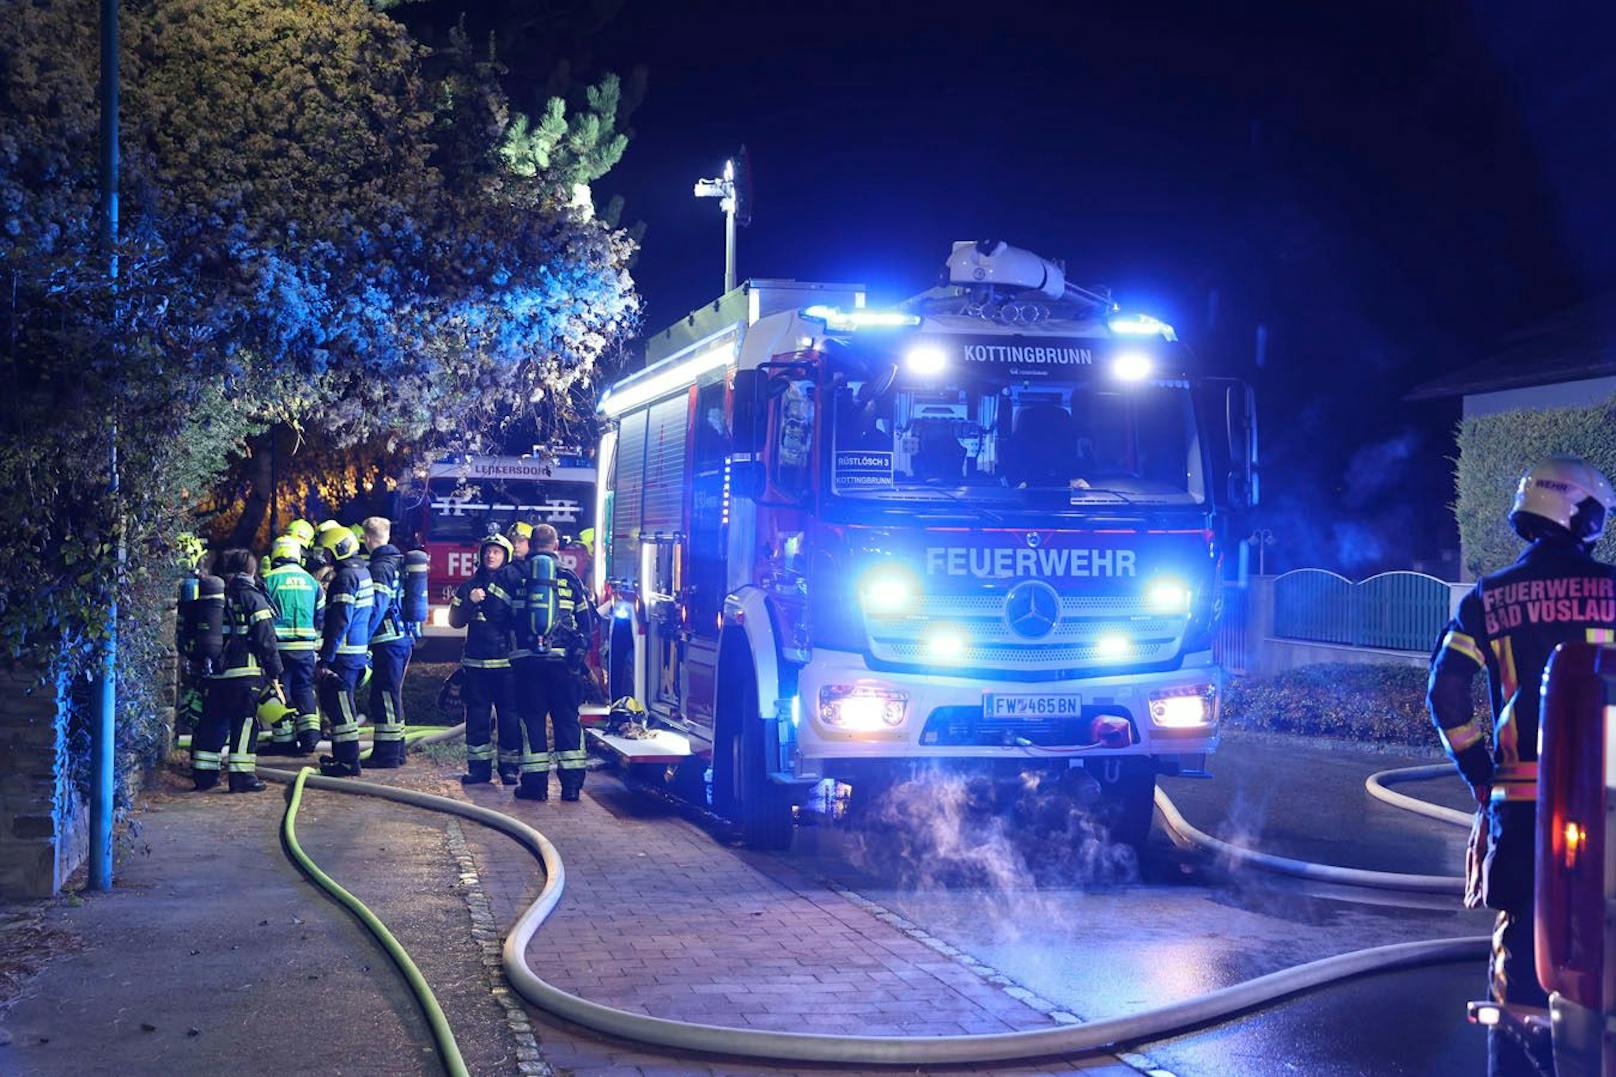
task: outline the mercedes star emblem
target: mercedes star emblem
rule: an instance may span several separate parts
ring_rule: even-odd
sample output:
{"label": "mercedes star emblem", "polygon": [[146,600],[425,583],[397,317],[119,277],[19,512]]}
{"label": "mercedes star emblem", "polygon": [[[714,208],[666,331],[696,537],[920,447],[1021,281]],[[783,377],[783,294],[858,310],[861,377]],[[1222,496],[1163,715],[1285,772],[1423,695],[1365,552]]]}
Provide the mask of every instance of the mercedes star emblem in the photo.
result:
{"label": "mercedes star emblem", "polygon": [[1051,634],[1060,618],[1060,596],[1053,586],[1040,580],[1029,580],[1016,585],[1005,595],[1004,616],[1009,627],[1016,635],[1029,640],[1041,639]]}

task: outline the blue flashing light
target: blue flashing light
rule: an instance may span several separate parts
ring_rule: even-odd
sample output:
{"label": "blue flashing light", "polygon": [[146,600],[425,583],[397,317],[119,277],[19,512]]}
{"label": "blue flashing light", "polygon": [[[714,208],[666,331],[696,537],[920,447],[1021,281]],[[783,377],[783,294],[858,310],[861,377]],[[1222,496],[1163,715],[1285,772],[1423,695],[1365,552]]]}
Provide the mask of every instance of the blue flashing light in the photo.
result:
{"label": "blue flashing light", "polygon": [[1152,357],[1147,353],[1140,351],[1123,351],[1112,360],[1112,372],[1118,380],[1129,382],[1138,382],[1147,379],[1153,373],[1154,365]]}
{"label": "blue flashing light", "polygon": [[1095,651],[1099,657],[1107,659],[1120,659],[1132,653],[1133,649],[1133,641],[1125,635],[1118,633],[1109,633],[1099,637],[1095,642]]}
{"label": "blue flashing light", "polygon": [[1113,333],[1125,336],[1159,336],[1169,342],[1177,340],[1173,326],[1147,314],[1133,314],[1129,315],[1113,314],[1108,320],[1108,324]]}
{"label": "blue flashing light", "polygon": [[1182,614],[1188,612],[1191,606],[1193,593],[1181,580],[1173,577],[1160,577],[1151,581],[1147,587],[1146,598],[1149,608],[1154,612],[1166,614]]}
{"label": "blue flashing light", "polygon": [[963,631],[953,626],[940,626],[927,637],[927,647],[928,657],[933,661],[944,664],[957,663],[965,653],[966,637]]}
{"label": "blue flashing light", "polygon": [[947,366],[947,356],[940,347],[922,344],[910,349],[905,355],[905,364],[910,371],[920,376],[932,376],[941,372]]}
{"label": "blue flashing light", "polygon": [[613,617],[619,620],[627,620],[633,618],[633,608],[629,603],[620,601],[614,604],[613,609]]}
{"label": "blue flashing light", "polygon": [[896,564],[888,564],[873,568],[864,576],[860,590],[865,611],[878,616],[892,616],[901,614],[910,608],[918,596],[920,589],[918,581],[907,568]]}
{"label": "blue flashing light", "polygon": [[852,331],[871,328],[898,328],[919,326],[920,316],[899,311],[871,309],[860,309],[852,311],[844,311],[832,306],[817,304],[806,308],[801,312],[804,316],[824,321],[828,329],[836,331]]}

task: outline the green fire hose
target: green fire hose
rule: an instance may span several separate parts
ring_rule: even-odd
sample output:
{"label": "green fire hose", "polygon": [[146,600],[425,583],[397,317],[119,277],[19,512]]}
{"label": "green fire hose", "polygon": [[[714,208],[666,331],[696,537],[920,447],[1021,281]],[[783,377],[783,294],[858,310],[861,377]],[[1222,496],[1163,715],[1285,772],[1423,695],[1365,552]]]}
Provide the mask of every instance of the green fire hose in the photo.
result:
{"label": "green fire hose", "polygon": [[[449,1023],[429,985],[407,952],[381,920],[362,902],[325,873],[304,851],[297,836],[296,823],[306,782],[316,772],[305,766],[293,776],[287,807],[282,823],[282,836],[289,854],[305,874],[351,912],[378,941],[401,972],[424,1013],[446,1070],[453,1077],[469,1077],[469,1072],[461,1055]],[[276,771],[277,780],[285,773]]]}
{"label": "green fire hose", "polygon": [[[540,832],[513,817],[471,803],[386,785],[261,768],[263,777],[335,791],[375,797],[467,818],[510,835],[541,862],[545,879],[539,894],[508,932],[502,953],[506,976],[518,993],[540,1010],[599,1032],[648,1045],[750,1059],[896,1065],[965,1064],[1097,1051],[1154,1040],[1278,1001],[1295,993],[1357,975],[1439,962],[1479,960],[1489,952],[1490,938],[1483,936],[1427,940],[1376,947],[1324,958],[1176,1002],[1116,1018],[1018,1032],[933,1037],[851,1036],[775,1032],[691,1023],[634,1013],[585,999],[547,983],[525,962],[529,942],[560,900],[566,875],[557,849]],[[1452,885],[1449,879],[1312,865],[1327,870],[1329,880],[1427,892]],[[1241,862],[1270,870],[1286,870],[1301,863],[1218,842],[1220,853],[1232,849],[1247,855]],[[1164,795],[1157,799],[1169,826],[1217,842],[1187,824]],[[296,797],[288,807],[288,818],[296,814]],[[447,740],[457,729],[436,736]]]}

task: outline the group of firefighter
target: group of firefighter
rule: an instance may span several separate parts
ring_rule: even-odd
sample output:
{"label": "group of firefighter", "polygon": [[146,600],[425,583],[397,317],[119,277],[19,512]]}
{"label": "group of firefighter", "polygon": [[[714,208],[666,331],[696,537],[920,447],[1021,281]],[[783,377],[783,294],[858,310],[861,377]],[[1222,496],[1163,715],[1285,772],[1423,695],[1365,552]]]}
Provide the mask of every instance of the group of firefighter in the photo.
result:
{"label": "group of firefighter", "polygon": [[[180,651],[187,661],[186,705],[193,719],[192,774],[196,790],[212,789],[227,766],[230,792],[254,792],[265,787],[255,774],[257,754],[309,756],[321,740],[322,714],[330,730],[331,754],[319,759],[323,774],[356,777],[360,772],[360,726],[368,713],[374,737],[368,765],[380,769],[403,766],[406,740],[401,686],[425,612],[426,556],[417,552],[407,556],[390,542],[391,522],[380,516],[351,527],[330,520],[318,527],[297,519],[270,546],[270,566],[261,573],[258,556],[244,548],[225,549],[183,583],[178,618]],[[270,742],[259,748],[259,722],[268,727]],[[359,692],[368,681],[368,706],[361,706]]]}
{"label": "group of firefighter", "polygon": [[[496,770],[503,785],[515,785],[514,796],[525,800],[548,800],[550,770],[557,771],[562,801],[578,801],[586,773],[587,753],[579,712],[587,682],[585,663],[596,612],[579,578],[558,559],[558,535],[551,525],[517,523],[510,537],[491,533],[480,543],[474,575],[459,586],[449,608],[450,625],[467,631],[459,679],[466,720],[467,773],[460,780],[468,785],[492,782]],[[546,715],[553,727],[553,744],[546,736]]]}
{"label": "group of firefighter", "polygon": [[[194,789],[209,790],[227,773],[230,792],[255,792],[265,788],[256,773],[257,755],[310,756],[328,727],[331,751],[318,759],[323,775],[356,778],[363,769],[403,766],[407,740],[402,688],[413,647],[427,615],[427,554],[402,552],[391,543],[391,521],[375,515],[354,526],[295,520],[272,542],[266,571],[250,549],[229,548],[202,562],[181,587],[177,632],[188,684],[183,701],[193,726],[191,757]],[[549,770],[558,769],[563,800],[578,800],[587,760],[579,714],[594,613],[578,577],[560,564],[554,527],[517,522],[510,537],[492,533],[480,544],[476,574],[458,589],[450,609],[451,624],[468,632],[459,680],[466,713],[467,784],[492,781],[497,715],[499,776],[521,799],[547,800]],[[369,756],[362,761],[360,731],[368,716],[373,738]],[[554,752],[547,743],[546,718],[554,722]],[[270,734],[267,745],[258,743],[261,724]]]}

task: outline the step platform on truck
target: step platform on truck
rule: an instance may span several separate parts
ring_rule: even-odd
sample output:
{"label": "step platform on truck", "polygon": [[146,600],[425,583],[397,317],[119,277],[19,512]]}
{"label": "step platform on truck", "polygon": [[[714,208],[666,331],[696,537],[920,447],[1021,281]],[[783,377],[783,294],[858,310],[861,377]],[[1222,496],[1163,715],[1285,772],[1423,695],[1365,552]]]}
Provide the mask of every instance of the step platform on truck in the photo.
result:
{"label": "step platform on truck", "polygon": [[644,738],[633,738],[608,733],[586,726],[586,733],[591,743],[600,751],[626,764],[677,764],[693,754],[687,737],[669,730],[654,730]]}

